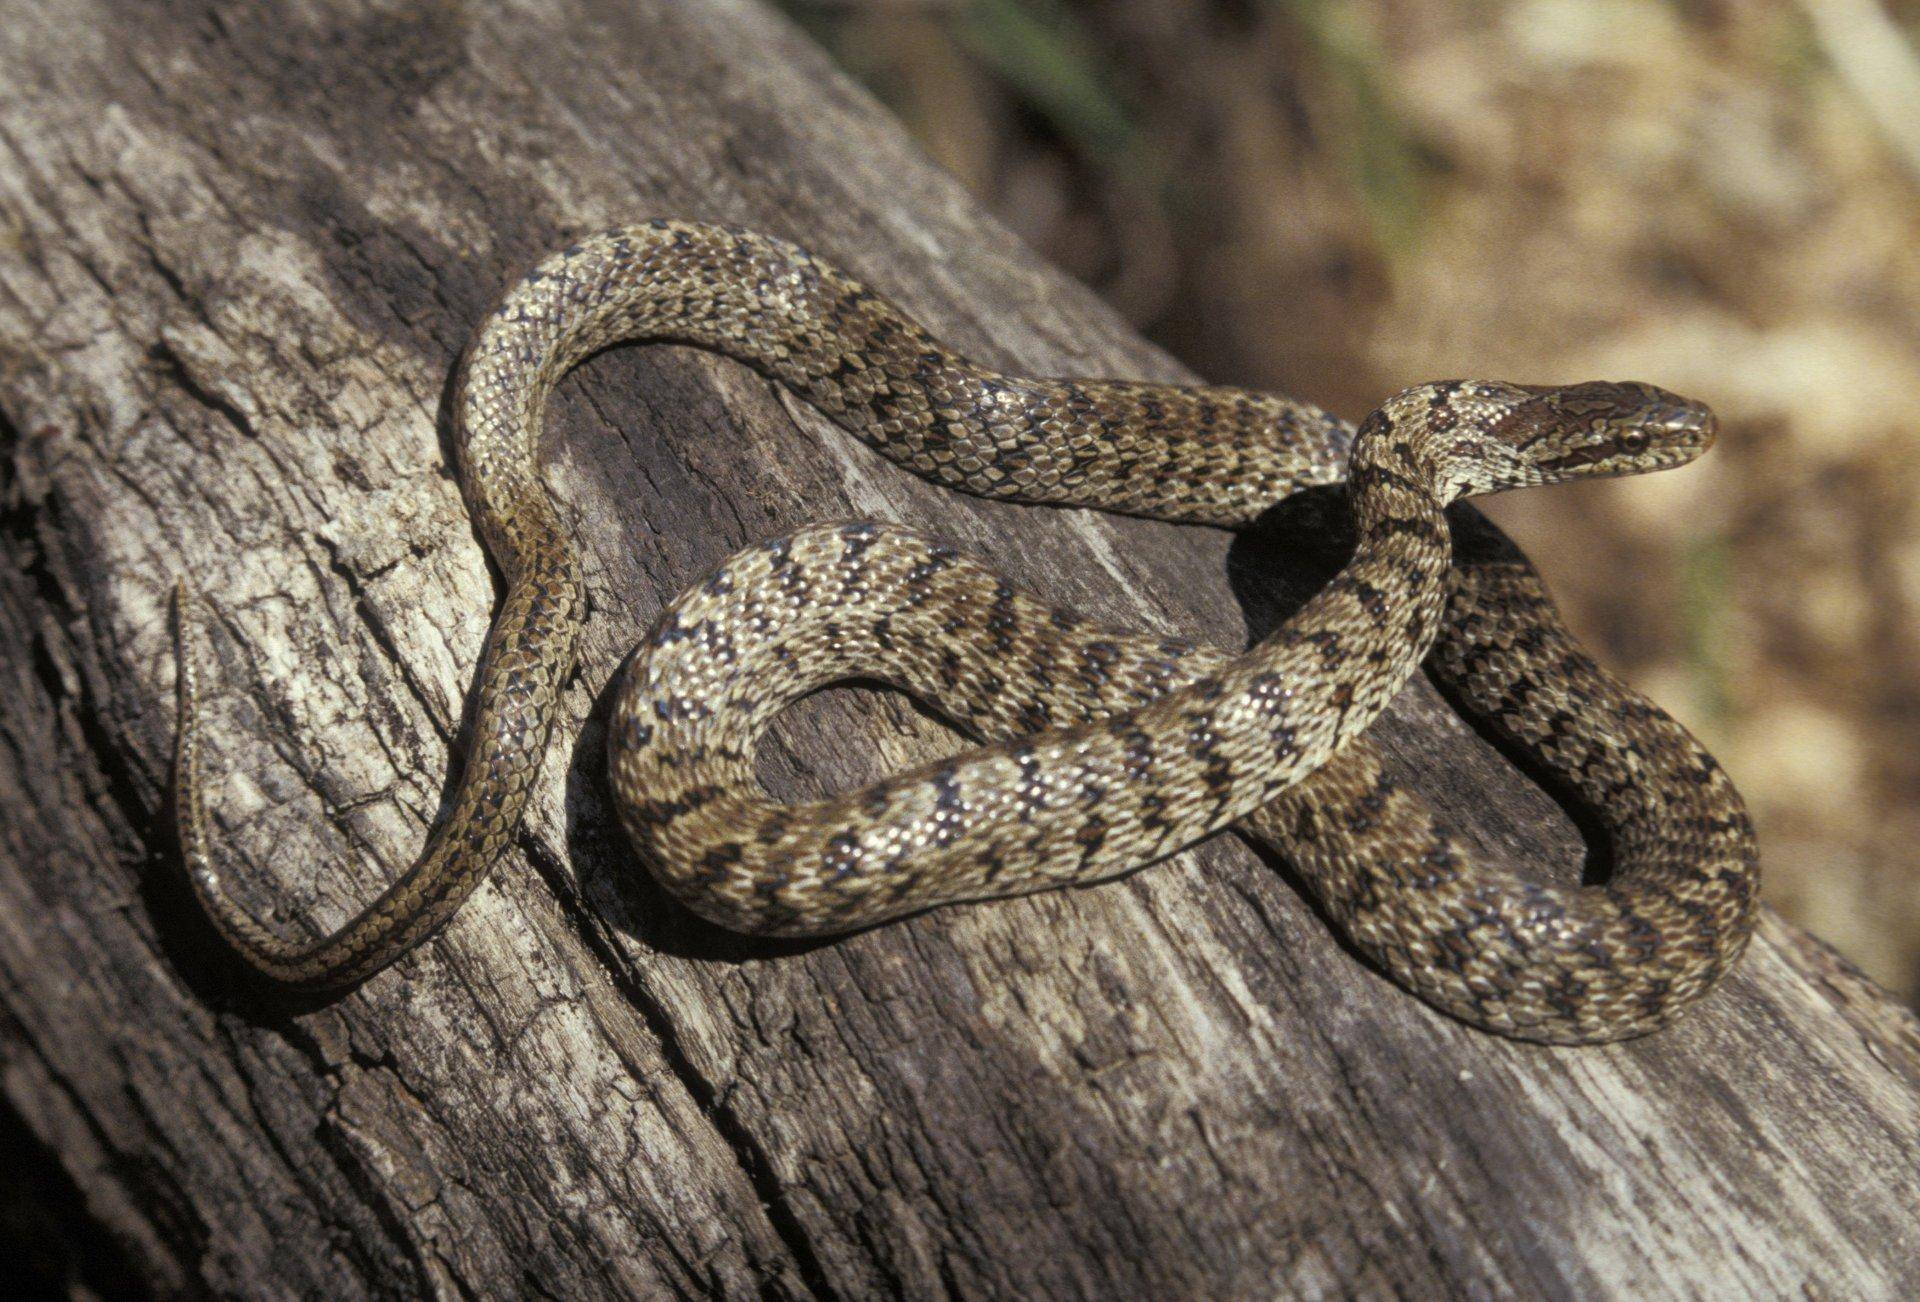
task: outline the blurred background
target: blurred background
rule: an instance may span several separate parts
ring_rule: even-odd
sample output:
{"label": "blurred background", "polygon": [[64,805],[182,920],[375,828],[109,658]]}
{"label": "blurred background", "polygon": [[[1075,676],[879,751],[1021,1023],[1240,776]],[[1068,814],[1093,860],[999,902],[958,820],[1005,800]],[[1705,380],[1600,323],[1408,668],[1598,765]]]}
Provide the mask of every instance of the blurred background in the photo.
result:
{"label": "blurred background", "polygon": [[1717,453],[1682,473],[1497,498],[1487,508],[1529,548],[1589,646],[1701,735],[1734,775],[1759,822],[1768,899],[1910,1002],[1920,996],[1920,226],[1920,0],[784,0],[784,6],[898,114],[932,154],[1041,251],[1100,290],[1143,331],[1211,380],[1284,390],[1355,418],[1404,385],[1463,373],[1526,381],[1642,378],[1711,402],[1727,426]]}

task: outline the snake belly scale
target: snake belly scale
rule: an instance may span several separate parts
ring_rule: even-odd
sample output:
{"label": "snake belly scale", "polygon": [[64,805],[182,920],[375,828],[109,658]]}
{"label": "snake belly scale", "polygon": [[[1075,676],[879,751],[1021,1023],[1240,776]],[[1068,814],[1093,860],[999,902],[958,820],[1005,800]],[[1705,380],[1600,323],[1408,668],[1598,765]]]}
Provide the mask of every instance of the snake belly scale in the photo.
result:
{"label": "snake belly scale", "polygon": [[[934,482],[979,495],[1235,527],[1301,488],[1345,482],[1359,539],[1347,567],[1277,631],[1242,653],[1104,631],[1039,603],[982,566],[911,530],[868,522],[814,526],[739,554],[670,606],[627,668],[610,731],[610,772],[622,822],[661,881],[697,913],[743,932],[790,935],[841,932],[933,906],[1113,877],[1232,825],[1285,854],[1353,943],[1432,1005],[1489,1031],[1564,1044],[1621,1038],[1657,1028],[1710,987],[1741,953],[1751,931],[1758,858],[1742,802],[1718,766],[1679,725],[1595,665],[1574,643],[1524,558],[1496,546],[1455,558],[1445,505],[1468,494],[1681,465],[1708,447],[1715,429],[1706,409],[1647,385],[1597,383],[1548,388],[1470,380],[1427,385],[1398,394],[1355,429],[1307,404],[1243,389],[1014,377],[969,362],[856,280],[783,240],[718,226],[662,221],[604,232],[551,257],[506,294],[464,357],[454,402],[465,493],[508,586],[480,667],[471,742],[450,806],[420,860],[341,928],[315,940],[284,939],[233,900],[209,851],[196,716],[200,692],[187,602],[177,603],[181,674],[175,793],[185,861],[203,906],[240,956],[273,982],[328,989],[361,980],[413,948],[453,915],[515,833],[545,750],[585,612],[580,559],[540,479],[536,439],[553,384],[592,351],[626,340],[691,343],[756,366],[888,457]],[[1432,651],[1430,666],[1460,703],[1599,812],[1615,854],[1612,879],[1598,887],[1547,886],[1488,870],[1410,793],[1397,788],[1362,733]],[[826,800],[784,805],[765,796],[751,767],[757,737],[784,706],[816,687],[857,676],[895,683],[975,734],[977,748]]]}

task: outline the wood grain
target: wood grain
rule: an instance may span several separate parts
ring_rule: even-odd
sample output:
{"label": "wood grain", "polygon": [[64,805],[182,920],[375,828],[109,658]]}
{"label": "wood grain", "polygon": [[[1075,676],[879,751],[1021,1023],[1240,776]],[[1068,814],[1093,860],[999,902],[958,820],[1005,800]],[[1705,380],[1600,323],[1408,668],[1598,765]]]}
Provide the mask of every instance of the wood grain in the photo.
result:
{"label": "wood grain", "polygon": [[[1245,536],[960,499],[901,473],[739,367],[680,349],[616,349],[562,387],[551,422],[551,479],[587,550],[593,611],[582,664],[519,851],[426,951],[336,1004],[286,1006],[239,987],[183,896],[164,813],[174,679],[164,595],[182,573],[218,604],[208,737],[220,831],[257,907],[331,926],[410,860],[435,816],[496,587],[451,477],[444,398],[457,351],[493,296],[542,253],[580,231],[654,214],[729,221],[792,237],[855,271],[982,359],[1029,371],[1181,379],[1185,374],[990,222],[785,21],[743,0],[351,5],[71,0],[11,8],[0,30],[0,548],[0,1133],[53,1227],[41,1246],[82,1282],[264,1294],[996,1295],[1187,1294],[1901,1295],[1920,1286],[1913,1155],[1920,1137],[1920,1036],[1912,1019],[1815,943],[1772,918],[1729,986],[1677,1029],[1627,1046],[1562,1052],[1501,1042],[1440,1019],[1343,951],[1284,876],[1230,837],[1114,885],[930,915],[823,945],[754,944],[697,923],[653,887],[613,830],[600,763],[607,686],[660,605],[737,547],[824,517],[877,516],[932,530],[1052,598],[1120,624],[1239,643],[1312,584],[1329,551],[1311,507]],[[1582,853],[1571,823],[1418,685],[1374,734],[1492,857],[1572,874]],[[797,712],[767,759],[776,790],[822,791],[958,744],[897,699],[840,691]]]}

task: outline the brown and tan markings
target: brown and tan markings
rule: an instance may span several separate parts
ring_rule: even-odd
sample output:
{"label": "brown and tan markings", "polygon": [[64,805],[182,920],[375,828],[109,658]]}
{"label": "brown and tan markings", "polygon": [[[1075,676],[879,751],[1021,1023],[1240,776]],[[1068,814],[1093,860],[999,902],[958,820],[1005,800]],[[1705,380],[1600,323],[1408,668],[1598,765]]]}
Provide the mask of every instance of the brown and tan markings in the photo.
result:
{"label": "brown and tan markings", "polygon": [[[487,872],[516,828],[545,749],[584,613],[580,562],[540,479],[536,441],[550,389],[576,361],[616,341],[677,341],[715,350],[763,370],[889,457],[933,481],[974,494],[1225,525],[1242,525],[1297,489],[1345,481],[1359,539],[1349,564],[1292,619],[1243,654],[1104,631],[1042,605],[978,564],[912,531],[871,523],[821,525],[743,552],[670,606],[626,672],[610,736],[610,767],[623,823],[660,879],[695,911],[740,931],[787,935],[832,933],[942,904],[1106,878],[1153,861],[1231,824],[1285,854],[1355,944],[1433,1006],[1500,1034],[1572,1044],[1651,1031],[1706,991],[1741,953],[1750,932],[1758,863],[1745,810],[1727,778],[1682,727],[1597,667],[1573,644],[1533,571],[1514,553],[1455,561],[1444,506],[1465,495],[1684,464],[1712,441],[1709,412],[1648,385],[1593,383],[1551,389],[1470,380],[1423,386],[1393,397],[1356,431],[1310,405],[1247,390],[1005,376],[958,356],[880,297],[789,243],[739,230],[665,221],[598,234],[552,257],[509,292],[468,349],[455,396],[469,504],[509,584],[481,666],[474,735],[452,806],[421,859],[352,921],[315,941],[284,940],[234,903],[209,855],[202,798],[191,621],[182,602],[177,797],[185,856],[202,902],[239,954],[271,980],[306,987],[344,986],[394,961],[442,925]],[[1553,888],[1487,871],[1415,799],[1392,784],[1362,733],[1432,650],[1431,666],[1462,703],[1601,813],[1616,867],[1602,886]],[[784,706],[813,688],[854,676],[886,680],[922,698],[982,739],[978,749],[824,801],[784,805],[765,796],[752,769],[756,740]]]}

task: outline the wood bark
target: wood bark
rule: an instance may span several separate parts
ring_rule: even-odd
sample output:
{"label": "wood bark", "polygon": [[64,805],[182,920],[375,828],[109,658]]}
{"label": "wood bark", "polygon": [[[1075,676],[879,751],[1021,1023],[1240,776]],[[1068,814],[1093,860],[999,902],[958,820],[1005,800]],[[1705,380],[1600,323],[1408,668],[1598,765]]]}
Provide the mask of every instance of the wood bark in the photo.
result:
{"label": "wood bark", "polygon": [[[735,364],[682,349],[616,349],[563,385],[550,420],[550,477],[587,554],[593,611],[582,662],[520,844],[438,941],[340,1001],[288,1005],[237,985],[184,892],[165,809],[175,681],[165,595],[184,574],[217,606],[209,735],[219,835],[252,903],[287,925],[336,923],[411,860],[437,813],[496,584],[460,500],[447,441],[446,387],[462,341],[510,278],[576,232],[658,214],[722,220],[783,234],[839,261],[980,358],[1029,372],[1188,377],[989,221],[787,22],[744,0],[531,0],[505,5],[65,1],[9,5],[0,28],[0,547],[0,1133],[17,1179],[0,1224],[81,1285],[254,1294],[1059,1295],[1915,1293],[1920,1041],[1912,1019],[1814,941],[1771,917],[1726,988],[1671,1032],[1617,1047],[1559,1052],[1495,1040],[1431,1013],[1341,947],[1284,874],[1229,836],[1116,884],[936,913],[826,944],[758,944],[700,924],[661,895],[616,833],[600,764],[609,681],[658,608],[737,547],[831,516],[909,521],[1003,567],[1031,589],[1117,624],[1239,644],[1326,571],[1314,510],[1246,536],[970,500],[920,484]],[[1500,861],[1579,871],[1579,833],[1419,683],[1376,730],[1407,774]],[[784,723],[767,763],[776,790],[826,790],[958,744],[895,698],[840,691]]]}

